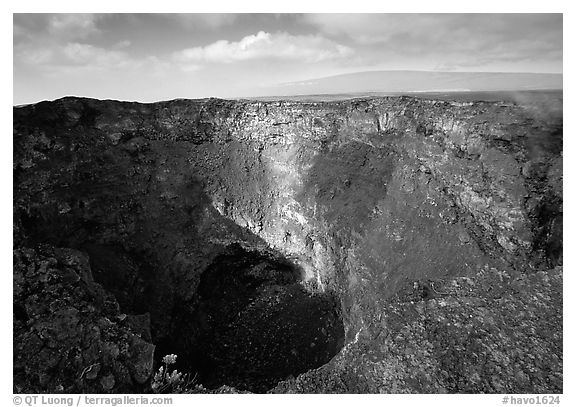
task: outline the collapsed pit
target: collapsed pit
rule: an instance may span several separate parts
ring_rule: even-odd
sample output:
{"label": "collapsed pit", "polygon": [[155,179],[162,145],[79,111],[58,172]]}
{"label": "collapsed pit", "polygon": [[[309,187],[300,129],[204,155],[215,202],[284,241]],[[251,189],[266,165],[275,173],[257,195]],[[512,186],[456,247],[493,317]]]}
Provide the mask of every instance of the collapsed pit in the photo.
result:
{"label": "collapsed pit", "polygon": [[238,249],[234,254],[220,256],[203,274],[195,296],[191,303],[176,308],[172,316],[171,330],[164,340],[157,344],[156,357],[171,353],[179,354],[177,369],[195,374],[199,383],[208,388],[215,388],[225,385],[254,392],[266,392],[280,381],[318,367],[328,362],[344,345],[344,329],[336,298],[330,294],[318,292],[306,287],[300,280],[300,271],[287,262],[270,258],[261,254]]}
{"label": "collapsed pit", "polygon": [[[176,300],[170,315],[160,316],[168,319],[168,330],[152,336],[152,340],[156,346],[155,356],[157,367],[161,365],[162,356],[169,354],[178,354],[176,369],[196,377],[196,382],[211,390],[224,385],[259,393],[266,392],[280,381],[318,367],[328,362],[344,345],[344,329],[337,298],[332,294],[318,291],[314,286],[301,280],[302,271],[285,259],[232,246],[227,254],[218,256],[202,275],[197,289],[191,301]],[[117,266],[121,260],[110,250],[105,252],[109,261],[105,263],[101,259],[103,250],[89,246],[92,266],[96,279],[110,290],[120,282]],[[162,291],[161,285],[147,284],[146,296],[166,295],[160,292],[154,293],[153,286]],[[138,310],[142,312],[143,301],[138,301]],[[132,308],[132,303],[123,303],[123,307]],[[125,294],[120,298],[133,298],[132,294]],[[153,328],[157,321],[151,320]],[[117,297],[123,294],[116,292]]]}

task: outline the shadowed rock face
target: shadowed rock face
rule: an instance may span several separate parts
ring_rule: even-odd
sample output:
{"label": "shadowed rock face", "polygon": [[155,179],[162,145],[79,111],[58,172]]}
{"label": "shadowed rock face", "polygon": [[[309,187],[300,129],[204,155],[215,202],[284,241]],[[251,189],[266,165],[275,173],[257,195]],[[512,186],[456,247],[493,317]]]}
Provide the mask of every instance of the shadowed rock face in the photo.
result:
{"label": "shadowed rock face", "polygon": [[[199,381],[212,388],[225,384],[253,391],[267,391],[281,381],[274,392],[551,392],[562,391],[562,114],[535,114],[534,108],[502,103],[454,103],[401,97],[322,103],[185,100],[148,104],[69,98],[14,109],[14,250],[35,253],[27,263],[18,255],[14,272],[53,257],[51,268],[65,274],[68,266],[45,251],[72,250],[87,259],[74,286],[61,286],[68,293],[86,292],[86,304],[52,304],[48,297],[55,288],[47,280],[33,292],[21,289],[37,275],[15,278],[15,391],[100,391],[142,390],[151,374],[150,351],[88,357],[84,346],[53,338],[52,367],[38,373],[29,367],[41,364],[28,351],[44,345],[40,321],[54,325],[52,317],[28,305],[32,301],[74,314],[89,306],[129,337],[133,335],[160,353],[179,353],[181,369],[199,373]],[[96,363],[102,367],[88,382],[81,371]],[[72,380],[58,363],[63,363],[81,379]],[[70,346],[78,346],[76,363],[70,363]],[[99,336],[99,345],[120,343]],[[136,323],[125,326],[123,314]],[[86,330],[98,322],[86,320]],[[233,335],[244,338],[232,344]]]}

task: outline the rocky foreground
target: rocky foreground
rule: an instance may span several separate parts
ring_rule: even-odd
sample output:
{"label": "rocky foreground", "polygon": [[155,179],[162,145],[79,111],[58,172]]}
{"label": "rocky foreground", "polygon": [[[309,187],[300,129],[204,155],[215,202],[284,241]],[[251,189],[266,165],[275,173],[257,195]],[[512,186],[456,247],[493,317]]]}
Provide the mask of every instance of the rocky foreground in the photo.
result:
{"label": "rocky foreground", "polygon": [[181,391],[207,391],[399,393],[562,392],[562,103],[537,106],[487,102],[463,103],[392,97],[321,103],[181,100],[149,104],[71,98],[14,108],[14,392],[148,392],[163,355],[179,354],[177,368],[197,378]]}

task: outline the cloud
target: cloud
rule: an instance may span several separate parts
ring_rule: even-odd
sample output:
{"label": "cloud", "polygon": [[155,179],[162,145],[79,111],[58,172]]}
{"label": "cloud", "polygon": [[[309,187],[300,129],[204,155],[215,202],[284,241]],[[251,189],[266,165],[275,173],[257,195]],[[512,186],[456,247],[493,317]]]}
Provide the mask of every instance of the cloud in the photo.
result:
{"label": "cloud", "polygon": [[478,39],[484,38],[489,41],[495,38],[507,41],[530,38],[552,37],[556,39],[562,39],[562,14],[427,14],[303,14],[303,19],[326,33],[334,35],[344,35],[359,43],[377,43],[397,40],[401,43],[421,41],[427,44],[435,42],[452,43],[455,47],[471,38]]}
{"label": "cloud", "polygon": [[60,61],[61,64],[84,65],[102,68],[119,68],[127,65],[130,61],[129,55],[121,51],[104,49],[89,44],[77,43],[68,43],[60,49],[62,55],[65,59]]}
{"label": "cloud", "polygon": [[101,30],[98,26],[107,15],[103,14],[14,14],[14,26],[17,31],[15,35],[14,53],[15,63],[20,63],[40,71],[52,71],[61,68],[83,67],[87,69],[97,70],[117,68],[132,65],[137,61],[124,50],[132,44],[127,40],[119,41],[108,47],[101,47],[92,43],[99,38]]}
{"label": "cloud", "polygon": [[84,43],[71,42],[62,45],[54,44],[49,47],[20,47],[15,52],[15,62],[20,66],[26,66],[32,68],[41,74],[56,75],[68,74],[66,75],[83,74],[94,72],[118,73],[121,71],[130,72],[130,71],[155,75],[165,73],[173,65],[154,56],[134,57],[120,48],[108,49]]}
{"label": "cloud", "polygon": [[317,35],[293,35],[286,33],[277,33],[273,34],[261,31],[256,34],[247,36],[236,42],[230,42],[226,40],[220,40],[208,45],[181,50],[173,54],[174,60],[182,63],[197,62],[224,63],[269,58],[291,60],[299,60],[305,62],[317,62],[325,60],[338,59],[350,57],[354,52],[351,48],[339,44]]}
{"label": "cloud", "polygon": [[100,23],[107,15],[85,14],[20,14],[13,15],[14,39],[14,47],[30,47],[42,45],[46,47],[50,47],[54,44],[60,44],[68,42],[81,41],[85,42],[99,38],[102,32],[99,27]]}
{"label": "cloud", "polygon": [[15,60],[25,64],[40,68],[72,66],[90,66],[94,68],[111,68],[124,66],[130,58],[126,53],[116,50],[110,50],[83,43],[72,42],[61,45],[53,44],[51,46],[31,47],[19,47],[15,52]]}
{"label": "cloud", "polygon": [[48,22],[48,32],[53,36],[60,38],[67,38],[67,40],[84,38],[99,31],[96,24],[104,15],[90,14],[56,14],[49,16]]}
{"label": "cloud", "polygon": [[373,61],[393,60],[400,61],[404,58],[416,58],[429,61],[438,61],[445,66],[480,66],[502,62],[519,61],[537,61],[550,63],[553,59],[557,65],[561,67],[562,51],[562,14],[307,14],[302,17],[304,21],[318,29],[322,35],[337,40],[356,44],[357,51]]}

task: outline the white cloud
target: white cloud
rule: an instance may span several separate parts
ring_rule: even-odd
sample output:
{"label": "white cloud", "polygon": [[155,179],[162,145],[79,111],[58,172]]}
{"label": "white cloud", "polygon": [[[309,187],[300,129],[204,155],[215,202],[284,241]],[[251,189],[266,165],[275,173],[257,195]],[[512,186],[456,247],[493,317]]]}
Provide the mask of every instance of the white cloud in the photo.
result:
{"label": "white cloud", "polygon": [[562,18],[559,14],[412,14],[307,14],[303,15],[304,20],[316,26],[324,33],[337,36],[346,36],[358,43],[372,44],[385,42],[390,46],[406,47],[421,44],[421,49],[432,47],[455,49],[469,49],[470,45],[487,44],[491,47],[495,43],[509,43],[528,39],[536,41],[544,39],[557,45],[562,41]]}
{"label": "white cloud", "polygon": [[99,31],[96,25],[97,21],[103,17],[103,15],[89,14],[54,14],[49,17],[48,24],[48,30],[49,34],[58,38],[65,38],[69,40],[84,38]]}
{"label": "white cloud", "polygon": [[277,33],[273,34],[261,31],[256,34],[247,36],[236,42],[230,42],[226,40],[220,40],[206,46],[186,49],[173,54],[175,61],[184,63],[195,62],[231,63],[232,62],[268,58],[294,60],[298,60],[306,62],[317,62],[325,60],[345,58],[349,57],[354,53],[352,49],[317,35],[293,35],[286,33]]}
{"label": "white cloud", "polygon": [[47,67],[70,66],[76,66],[87,65],[100,68],[122,66],[128,58],[126,54],[120,51],[108,50],[88,44],[78,43],[68,43],[64,45],[57,45],[38,47],[28,47],[20,46],[15,53],[15,59],[29,65],[33,65],[37,68]]}
{"label": "white cloud", "polygon": [[128,55],[121,51],[103,49],[89,44],[75,43],[67,43],[62,49],[62,53],[69,63],[80,65],[91,65],[95,67],[106,68],[121,67],[127,64],[129,59]]}
{"label": "white cloud", "polygon": [[107,49],[83,43],[72,42],[61,45],[55,44],[50,46],[32,47],[19,46],[15,53],[15,60],[41,71],[50,72],[54,72],[60,70],[66,70],[67,73],[80,69],[87,71],[100,70],[111,70],[141,67],[147,64],[158,65],[153,57],[143,58],[134,58],[122,50],[112,49]]}
{"label": "white cloud", "polygon": [[339,41],[350,41],[356,45],[357,52],[367,64],[379,65],[384,64],[387,68],[391,61],[400,65],[399,69],[407,69],[412,61],[416,62],[417,69],[448,66],[470,69],[481,69],[492,65],[514,63],[519,67],[514,69],[525,70],[526,66],[547,65],[553,64],[561,69],[562,55],[562,14],[484,14],[304,14],[303,19],[319,29],[321,34]]}
{"label": "white cloud", "polygon": [[438,42],[447,43],[458,46],[460,41],[467,40],[466,36],[462,37],[458,36],[475,30],[477,28],[482,31],[486,24],[477,27],[471,18],[461,14],[404,14],[376,13],[368,14],[354,13],[348,14],[330,13],[328,14],[304,14],[304,20],[316,26],[324,33],[335,36],[345,36],[358,43],[372,45],[380,43],[387,43],[387,46],[403,46],[407,44],[422,43],[424,48]]}

